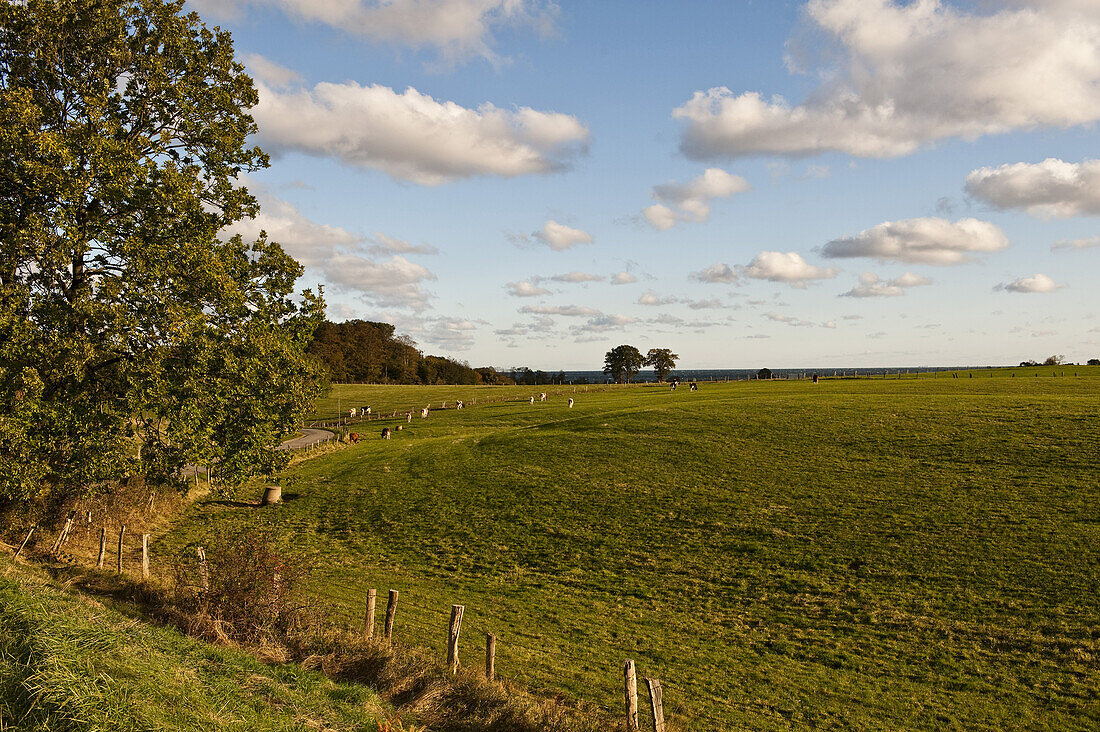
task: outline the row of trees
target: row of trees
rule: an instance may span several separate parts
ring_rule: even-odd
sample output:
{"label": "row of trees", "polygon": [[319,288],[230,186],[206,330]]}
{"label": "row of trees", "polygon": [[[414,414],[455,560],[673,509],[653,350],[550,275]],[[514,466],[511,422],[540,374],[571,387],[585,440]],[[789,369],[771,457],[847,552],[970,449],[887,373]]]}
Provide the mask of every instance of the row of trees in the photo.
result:
{"label": "row of trees", "polygon": [[603,372],[617,383],[626,383],[639,373],[643,366],[652,366],[656,377],[658,381],[664,381],[675,367],[679,356],[666,348],[650,349],[645,356],[634,346],[625,344],[616,347],[607,352],[605,358]]}

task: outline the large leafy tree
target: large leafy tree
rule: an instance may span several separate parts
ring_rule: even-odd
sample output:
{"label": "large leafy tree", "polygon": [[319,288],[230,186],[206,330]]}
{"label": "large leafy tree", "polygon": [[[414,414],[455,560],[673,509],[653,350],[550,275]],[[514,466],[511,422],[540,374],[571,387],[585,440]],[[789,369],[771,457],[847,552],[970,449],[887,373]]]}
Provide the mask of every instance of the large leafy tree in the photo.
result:
{"label": "large leafy tree", "polygon": [[645,359],[644,365],[653,367],[656,376],[658,381],[664,381],[670,372],[675,368],[677,359],[679,359],[679,355],[672,353],[671,349],[663,348],[659,349],[653,348],[648,350]]}
{"label": "large leafy tree", "polygon": [[4,0],[0,2],[0,500],[88,492],[129,474],[165,478],[188,462],[212,465],[225,482],[278,470],[287,458],[270,448],[309,406],[319,389],[320,372],[303,352],[324,312],[319,294],[293,292],[302,268],[274,242],[220,237],[225,226],[257,212],[257,201],[238,183],[241,174],[267,166],[266,155],[245,140],[256,128],[247,110],[258,101],[254,85],[234,58],[230,35],[182,12],[182,0]]}
{"label": "large leafy tree", "polygon": [[624,383],[630,381],[641,369],[644,364],[644,357],[636,347],[629,345],[620,345],[607,352],[605,356],[605,361],[603,372],[608,375],[617,383]]}

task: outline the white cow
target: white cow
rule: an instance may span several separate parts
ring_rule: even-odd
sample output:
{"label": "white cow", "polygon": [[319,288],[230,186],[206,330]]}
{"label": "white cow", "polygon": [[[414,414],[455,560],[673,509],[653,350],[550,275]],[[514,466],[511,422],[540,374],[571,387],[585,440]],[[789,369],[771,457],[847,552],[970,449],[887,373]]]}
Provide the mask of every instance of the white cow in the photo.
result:
{"label": "white cow", "polygon": [[573,408],[574,404],[574,400],[573,398],[569,398],[568,402],[568,406],[569,408]]}
{"label": "white cow", "polygon": [[426,406],[426,408],[422,409],[420,414],[422,418],[427,418],[429,414],[429,410]]}
{"label": "white cow", "polygon": [[540,396],[540,402],[545,402],[547,398],[547,394],[545,392],[541,392],[539,396]]}
{"label": "white cow", "polygon": [[413,416],[411,412],[408,412],[406,416],[408,424],[412,422]]}
{"label": "white cow", "polygon": [[530,404],[533,405],[536,397],[532,396],[529,401],[530,401]]}

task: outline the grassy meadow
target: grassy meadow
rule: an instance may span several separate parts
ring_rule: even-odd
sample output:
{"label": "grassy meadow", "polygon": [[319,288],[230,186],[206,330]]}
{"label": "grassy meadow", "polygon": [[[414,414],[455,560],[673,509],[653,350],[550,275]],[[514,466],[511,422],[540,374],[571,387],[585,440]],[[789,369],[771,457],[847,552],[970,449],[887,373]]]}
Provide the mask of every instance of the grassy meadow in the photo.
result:
{"label": "grassy meadow", "polygon": [[[376,438],[385,421],[372,423],[364,443],[297,462],[282,479],[287,502],[263,510],[211,497],[192,505],[155,544],[157,553],[171,553],[222,525],[274,523],[314,560],[314,590],[351,624],[358,623],[367,587],[401,590],[397,634],[443,653],[450,604],[466,605],[461,659],[477,666],[486,630],[497,634],[497,672],[509,678],[621,710],[622,660],[635,658],[640,677],[660,677],[672,730],[811,727],[978,729],[1096,729],[1100,716],[1100,367],[1042,367],[905,378],[703,384],[698,392],[641,386],[573,392],[571,387],[337,387],[330,401],[373,405],[376,414],[479,396],[476,407],[433,412],[385,441]],[[542,389],[552,393],[547,403],[517,401]]]}

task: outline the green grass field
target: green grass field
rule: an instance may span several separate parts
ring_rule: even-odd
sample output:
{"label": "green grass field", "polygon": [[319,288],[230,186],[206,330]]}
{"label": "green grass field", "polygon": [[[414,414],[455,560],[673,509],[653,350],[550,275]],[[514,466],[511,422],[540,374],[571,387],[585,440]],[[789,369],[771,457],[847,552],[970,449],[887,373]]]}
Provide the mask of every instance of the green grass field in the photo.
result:
{"label": "green grass field", "polygon": [[187,730],[197,732],[212,730],[356,730],[375,732],[385,716],[379,697],[360,685],[335,683],[317,671],[307,671],[293,664],[262,664],[244,652],[214,647],[186,637],[172,629],[153,625],[91,600],[58,588],[33,569],[17,567],[5,558],[0,561],[0,730],[16,732]]}
{"label": "green grass field", "polygon": [[[497,670],[508,677],[621,710],[621,663],[635,658],[640,675],[661,678],[669,722],[678,730],[834,726],[859,728],[1096,729],[1100,715],[1100,368],[1060,367],[907,378],[703,384],[699,392],[642,386],[576,394],[570,411],[561,392],[545,403],[493,402],[419,418],[389,441],[377,439],[296,464],[282,480],[290,501],[260,510],[210,499],[193,506],[157,544],[166,554],[220,525],[272,521],[315,559],[315,590],[356,623],[367,587],[401,589],[398,633],[442,652],[449,606],[464,603],[463,662],[477,664],[485,630],[498,635]],[[469,396],[473,387],[346,387],[334,396],[386,410]]]}

